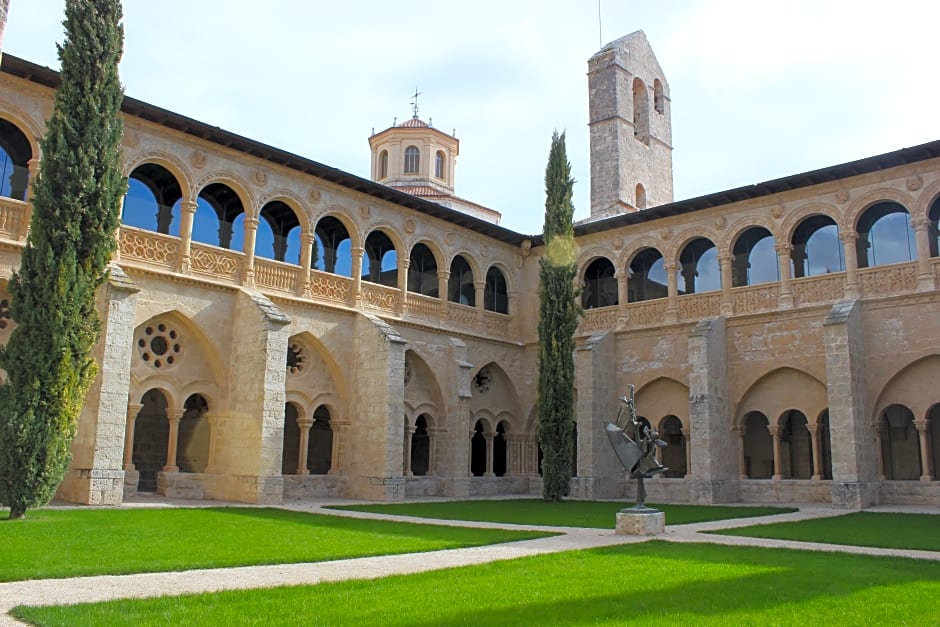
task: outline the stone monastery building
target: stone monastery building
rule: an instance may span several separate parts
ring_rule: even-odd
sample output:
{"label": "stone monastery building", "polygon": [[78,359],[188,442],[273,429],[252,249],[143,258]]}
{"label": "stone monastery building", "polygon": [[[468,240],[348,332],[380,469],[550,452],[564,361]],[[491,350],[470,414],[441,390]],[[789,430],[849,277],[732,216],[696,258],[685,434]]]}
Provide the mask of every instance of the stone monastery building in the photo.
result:
{"label": "stone monastery building", "polygon": [[[82,412],[71,469],[58,496],[78,503],[115,504],[138,492],[257,503],[323,496],[389,500],[438,495],[458,497],[541,493],[535,403],[538,266],[544,242],[498,226],[499,213],[453,195],[458,140],[415,117],[373,135],[370,181],[133,99],[125,98],[124,166],[130,181],[110,280],[100,295],[103,335],[96,354],[103,367]],[[669,472],[646,483],[652,500],[697,503],[821,502],[854,509],[877,503],[940,503],[940,141],[674,203],[669,85],[643,33],[637,32],[606,46],[588,61],[591,152],[591,218],[575,226],[583,316],[577,334],[576,472],[571,495],[578,498],[627,498],[632,492],[603,432],[628,384],[635,384],[637,411],[669,441],[661,456]],[[6,285],[24,246],[31,210],[28,194],[59,74],[6,54],[0,74],[0,343],[11,331]]]}

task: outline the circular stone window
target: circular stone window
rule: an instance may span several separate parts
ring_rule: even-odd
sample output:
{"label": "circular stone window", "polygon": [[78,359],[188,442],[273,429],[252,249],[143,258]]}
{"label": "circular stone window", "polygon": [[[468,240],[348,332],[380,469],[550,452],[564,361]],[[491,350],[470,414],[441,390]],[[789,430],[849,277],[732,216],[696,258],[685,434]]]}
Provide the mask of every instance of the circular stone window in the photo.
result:
{"label": "circular stone window", "polygon": [[136,345],[141,359],[152,367],[158,369],[169,367],[178,362],[181,352],[180,336],[176,330],[164,323],[159,323],[145,326],[137,335]]}
{"label": "circular stone window", "polygon": [[304,354],[303,347],[298,344],[292,344],[288,346],[287,355],[287,369],[290,374],[296,374],[302,372],[304,368]]}

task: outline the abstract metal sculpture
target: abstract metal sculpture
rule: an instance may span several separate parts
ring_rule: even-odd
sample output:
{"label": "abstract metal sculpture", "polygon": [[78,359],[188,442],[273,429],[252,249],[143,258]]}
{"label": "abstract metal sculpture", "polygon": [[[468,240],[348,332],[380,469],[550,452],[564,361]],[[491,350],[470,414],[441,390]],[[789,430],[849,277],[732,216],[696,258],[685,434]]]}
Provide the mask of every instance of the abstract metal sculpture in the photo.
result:
{"label": "abstract metal sculpture", "polygon": [[645,504],[646,495],[644,479],[669,470],[660,464],[655,455],[657,446],[661,448],[667,445],[652,426],[639,422],[636,413],[634,399],[635,385],[629,384],[629,396],[620,397],[621,404],[615,423],[606,422],[606,431],[610,442],[618,458],[631,477],[637,479],[637,495],[634,509],[646,509]]}

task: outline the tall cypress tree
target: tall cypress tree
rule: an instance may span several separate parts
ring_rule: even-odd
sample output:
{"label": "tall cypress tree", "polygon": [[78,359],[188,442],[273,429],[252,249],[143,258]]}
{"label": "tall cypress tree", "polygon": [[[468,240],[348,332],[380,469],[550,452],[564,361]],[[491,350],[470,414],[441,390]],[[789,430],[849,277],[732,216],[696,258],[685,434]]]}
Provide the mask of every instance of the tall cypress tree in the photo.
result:
{"label": "tall cypress tree", "polygon": [[32,222],[19,270],[10,281],[11,315],[17,325],[0,357],[0,366],[7,371],[8,382],[0,388],[0,501],[11,508],[10,519],[23,517],[27,509],[48,502],[67,471],[78,418],[87,391],[98,370],[90,352],[98,338],[100,325],[94,296],[106,277],[106,268],[115,248],[121,198],[126,190],[120,155],[122,128],[120,109],[123,93],[117,71],[123,45],[122,12],[119,0],[67,0],[65,12],[65,43],[58,48],[62,78],[43,140],[40,171],[32,186]]}
{"label": "tall cypress tree", "polygon": [[540,260],[540,300],[538,370],[538,390],[539,440],[542,450],[543,497],[557,502],[569,494],[572,472],[574,413],[574,336],[580,310],[575,300],[576,295],[574,286],[575,272],[572,192],[574,183],[566,153],[564,132],[560,136],[556,131],[553,136],[545,177],[546,197],[544,229],[545,253]]}

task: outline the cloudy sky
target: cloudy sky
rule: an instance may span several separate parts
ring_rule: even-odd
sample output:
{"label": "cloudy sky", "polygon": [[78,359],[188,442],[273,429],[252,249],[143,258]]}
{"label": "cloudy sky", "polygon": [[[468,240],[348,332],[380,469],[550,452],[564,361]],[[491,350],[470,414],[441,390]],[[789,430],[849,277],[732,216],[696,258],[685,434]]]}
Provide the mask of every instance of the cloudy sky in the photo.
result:
{"label": "cloudy sky", "polygon": [[[541,231],[544,200],[543,174],[552,130],[565,130],[574,175],[576,219],[589,214],[586,60],[604,44],[636,30],[644,29],[666,74],[672,97],[675,191],[677,201],[940,139],[940,82],[937,78],[936,24],[940,23],[940,4],[928,0],[838,1],[671,0],[666,2],[571,0],[472,0],[389,2],[382,0],[272,0],[249,2],[242,0],[128,0],[124,3],[126,43],[120,75],[130,96],[368,178],[369,135],[411,115],[409,99],[417,86],[421,117],[462,140],[457,170],[457,194],[503,212],[503,226],[528,234]],[[61,42],[64,0],[12,0],[3,51],[57,69],[56,42]]]}

